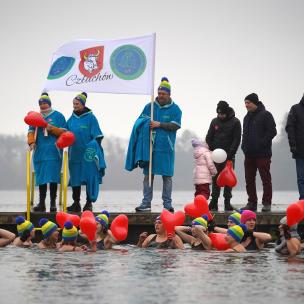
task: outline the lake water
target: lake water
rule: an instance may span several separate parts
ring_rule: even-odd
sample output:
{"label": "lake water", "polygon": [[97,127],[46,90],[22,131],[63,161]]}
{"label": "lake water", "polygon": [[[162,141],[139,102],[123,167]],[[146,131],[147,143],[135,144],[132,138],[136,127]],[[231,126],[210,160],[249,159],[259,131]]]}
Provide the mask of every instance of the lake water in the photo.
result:
{"label": "lake water", "polygon": [[[93,253],[60,253],[50,250],[27,249],[10,246],[0,249],[0,303],[71,303],[75,304],[80,303],[146,303],[199,303],[230,304],[253,302],[260,304],[267,303],[304,303],[304,254],[292,259],[276,255],[273,248],[267,248],[261,251],[241,254],[203,251],[199,252],[188,249],[181,251],[175,250],[141,249],[131,245],[116,246],[115,250]],[[107,209],[111,212],[132,211],[141,199],[141,193],[137,191],[104,191],[95,206],[95,210]],[[0,191],[0,211],[18,211],[25,210],[25,202],[26,196],[24,191]],[[275,192],[274,197],[274,209],[284,210],[289,203],[297,200],[297,192]],[[194,193],[185,191],[175,191],[173,195],[175,209],[182,209],[183,205],[192,199]],[[238,206],[247,200],[244,192],[234,192],[233,203]],[[162,209],[160,192],[156,191],[152,210],[158,212]]]}
{"label": "lake water", "polygon": [[304,256],[291,259],[277,256],[272,248],[268,248],[259,253],[251,253],[235,254],[215,252],[199,252],[188,249],[181,251],[174,250],[140,249],[133,246],[121,246],[116,250],[94,253],[59,253],[55,251],[43,251],[36,249],[29,249],[17,248],[11,246],[0,249],[0,265],[1,269],[0,286],[1,303],[74,303],[133,303],[212,303],[217,304],[256,303],[260,304],[267,303],[303,303],[304,299],[303,279],[304,275]]}
{"label": "lake water", "polygon": [[[94,204],[94,211],[106,209],[111,212],[133,212],[135,207],[139,205],[142,199],[142,195],[141,191],[101,191],[98,200]],[[0,191],[0,212],[11,211],[26,211],[26,191]],[[288,191],[275,191],[273,194],[273,204],[272,211],[284,211],[288,205],[298,200],[298,192]],[[172,197],[173,199],[173,205],[176,210],[183,210],[183,206],[187,203],[193,201],[193,191],[173,191]],[[244,206],[247,202],[247,197],[245,192],[241,191],[234,191],[233,193],[232,204],[238,208]],[[154,191],[154,198],[152,204],[152,212],[161,212],[162,206],[161,191]],[[68,205],[72,204],[72,196],[70,191],[68,191]],[[85,191],[83,188],[82,195],[82,207],[85,203]],[[219,205],[220,210],[224,209],[223,204],[223,200],[222,196]],[[38,192],[36,187],[35,196],[35,202],[38,202]],[[262,193],[258,191],[258,196],[261,202]],[[261,204],[259,204],[258,210],[261,210]],[[49,206],[49,202],[47,198],[47,206]]]}

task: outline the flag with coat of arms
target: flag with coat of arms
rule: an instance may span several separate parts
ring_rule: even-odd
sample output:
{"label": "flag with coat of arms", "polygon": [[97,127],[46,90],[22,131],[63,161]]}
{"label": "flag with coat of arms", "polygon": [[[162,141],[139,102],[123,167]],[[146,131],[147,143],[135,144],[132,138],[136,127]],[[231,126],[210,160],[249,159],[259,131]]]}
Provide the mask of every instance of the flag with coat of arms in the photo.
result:
{"label": "flag with coat of arms", "polygon": [[94,40],[76,40],[65,44],[55,51],[53,56],[51,65],[44,88],[47,91],[58,90],[126,94],[130,94],[153,95],[154,81],[155,49],[155,42],[156,36],[155,33],[145,36],[123,39],[106,41]]}

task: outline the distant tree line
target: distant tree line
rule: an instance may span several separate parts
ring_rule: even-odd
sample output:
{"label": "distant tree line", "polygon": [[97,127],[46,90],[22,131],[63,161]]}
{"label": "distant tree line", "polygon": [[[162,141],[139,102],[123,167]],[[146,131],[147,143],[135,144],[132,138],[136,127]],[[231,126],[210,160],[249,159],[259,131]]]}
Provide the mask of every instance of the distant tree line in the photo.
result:
{"label": "distant tree line", "polygon": [[[26,173],[26,152],[27,148],[25,135],[0,135],[0,189],[25,189]],[[124,168],[125,158],[128,141],[117,137],[110,137],[104,139],[102,143],[106,156],[107,168],[104,180],[103,189],[120,190],[140,190],[142,187],[142,170],[136,169],[132,172],[127,172]],[[290,153],[287,138],[285,131],[282,126],[282,130],[278,130],[279,136],[273,146],[273,153],[271,169],[273,181],[273,186],[274,190],[297,190],[295,165]],[[189,190],[193,189],[192,179],[193,161],[191,139],[198,136],[204,138],[205,134],[195,134],[188,130],[183,130],[177,139],[176,146],[176,150],[174,184],[174,190]],[[243,161],[244,157],[240,147],[236,156],[236,166],[235,170],[238,178],[237,190],[245,190]],[[154,188],[160,188],[162,184],[160,178],[156,178]],[[261,187],[258,181],[258,187]]]}

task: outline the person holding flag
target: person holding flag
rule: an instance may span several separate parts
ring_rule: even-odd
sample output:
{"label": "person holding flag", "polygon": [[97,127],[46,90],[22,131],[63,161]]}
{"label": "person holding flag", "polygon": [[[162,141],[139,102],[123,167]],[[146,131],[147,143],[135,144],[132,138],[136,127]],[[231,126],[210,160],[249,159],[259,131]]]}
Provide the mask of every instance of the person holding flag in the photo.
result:
{"label": "person holding flag", "polygon": [[[143,199],[141,205],[135,208],[136,212],[147,211],[151,211],[151,203],[153,195],[153,185],[154,175],[161,175],[163,180],[163,185],[162,196],[164,208],[172,212],[174,212],[171,195],[172,191],[172,177],[174,173],[174,165],[176,132],[181,126],[181,122],[182,112],[176,103],[171,98],[171,87],[167,78],[163,77],[158,88],[158,97],[154,100],[153,120],[150,121],[150,127],[152,131],[153,152],[152,153],[152,183],[150,187],[149,182],[149,165],[147,162],[143,167],[144,178],[143,185]],[[151,117],[151,102],[145,106],[140,116],[141,117]],[[132,135],[129,142],[133,141]]]}
{"label": "person holding flag", "polygon": [[[73,101],[73,112],[67,123],[68,130],[74,133],[76,139],[74,144],[69,149],[69,164],[70,180],[69,184],[72,188],[73,204],[66,209],[70,212],[80,212],[81,210],[80,200],[81,192],[81,185],[86,184],[86,203],[82,211],[88,210],[92,211],[92,201],[96,200],[97,196],[93,199],[90,195],[90,191],[91,185],[84,181],[83,177],[84,175],[83,160],[94,160],[95,152],[87,147],[91,145],[92,141],[96,141],[99,148],[104,137],[96,117],[90,109],[86,107],[87,93],[83,92],[75,97]],[[100,162],[103,161],[99,159]]]}
{"label": "person holding flag", "polygon": [[42,127],[39,127],[36,133],[35,127],[30,126],[28,132],[28,143],[30,150],[34,150],[33,160],[36,179],[36,183],[39,187],[39,203],[34,208],[34,212],[45,212],[46,208],[45,204],[48,182],[50,185],[50,212],[56,212],[57,210],[56,206],[57,186],[60,182],[60,176],[62,164],[62,151],[57,148],[55,144],[57,139],[66,129],[66,121],[64,116],[59,112],[52,109],[51,105],[51,100],[47,93],[43,93],[39,99],[40,112],[48,124],[46,128],[47,134]]}

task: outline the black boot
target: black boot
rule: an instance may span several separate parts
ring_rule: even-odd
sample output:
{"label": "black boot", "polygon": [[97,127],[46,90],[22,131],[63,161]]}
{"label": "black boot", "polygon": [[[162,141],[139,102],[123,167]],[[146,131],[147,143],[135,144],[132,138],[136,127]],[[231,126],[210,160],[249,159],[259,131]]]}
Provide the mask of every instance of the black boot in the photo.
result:
{"label": "black boot", "polygon": [[46,210],[45,202],[47,190],[47,184],[42,184],[44,185],[39,185],[39,202],[35,207],[34,205],[33,211],[36,212],[45,212]]}
{"label": "black boot", "polygon": [[241,210],[250,210],[255,212],[256,210],[257,212],[257,203],[248,202],[246,205],[247,206],[242,207]]}
{"label": "black boot", "polygon": [[89,201],[88,200],[83,208],[83,211],[89,210],[90,211],[94,210],[93,209],[92,202]]}
{"label": "black boot", "polygon": [[224,203],[224,210],[227,211],[233,211],[234,209],[232,205],[230,203],[230,198],[225,198]]}
{"label": "black boot", "polygon": [[50,212],[57,212],[56,204],[57,190],[57,183],[50,183]]}
{"label": "black boot", "polygon": [[212,198],[209,204],[209,210],[212,211],[218,211],[218,198]]}
{"label": "black boot", "polygon": [[72,212],[81,212],[80,198],[81,192],[81,186],[75,186],[77,187],[72,187],[72,197],[74,202],[73,203],[71,206],[67,207],[67,211]]}

